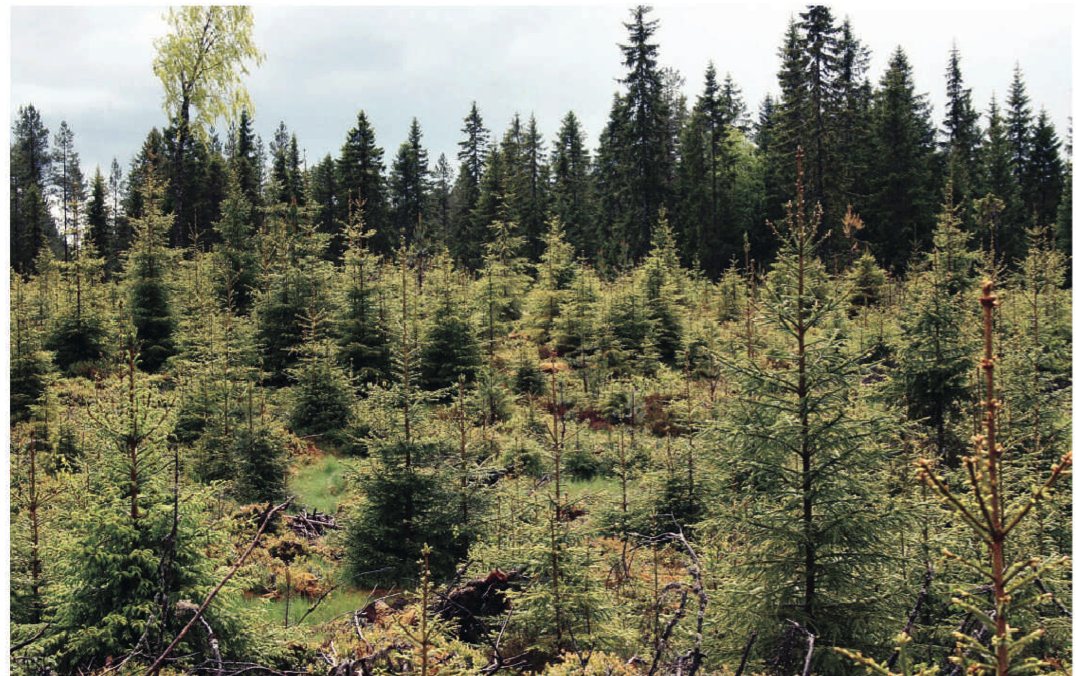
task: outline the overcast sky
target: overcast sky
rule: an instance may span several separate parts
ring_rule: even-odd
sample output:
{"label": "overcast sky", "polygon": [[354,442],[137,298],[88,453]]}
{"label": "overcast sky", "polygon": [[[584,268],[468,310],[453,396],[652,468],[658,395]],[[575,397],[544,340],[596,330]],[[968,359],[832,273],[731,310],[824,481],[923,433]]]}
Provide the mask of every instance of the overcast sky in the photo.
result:
{"label": "overcast sky", "polygon": [[[548,144],[568,109],[577,112],[594,147],[622,71],[617,43],[624,41],[628,5],[586,7],[377,8],[373,7],[288,8],[263,6],[255,8],[255,39],[267,59],[247,80],[256,108],[256,130],[268,142],[281,119],[296,133],[310,163],[339,149],[360,108],[368,112],[389,165],[414,115],[420,120],[432,161],[443,151],[454,161],[460,126],[472,100],[476,100],[487,125],[499,137],[514,111],[535,115]],[[51,132],[65,118],[74,131],[86,174],[118,157],[125,170],[151,126],[162,126],[161,89],[152,72],[153,40],[166,32],[161,7],[23,7],[12,9],[11,114],[30,101],[39,108]],[[955,41],[962,53],[965,78],[981,113],[993,91],[1003,100],[1016,62],[1022,66],[1034,108],[1045,107],[1063,138],[1068,133],[1072,96],[1072,5],[1064,3],[973,9],[936,2],[912,4],[913,9],[832,6],[837,17],[849,16],[858,35],[872,49],[871,79],[876,82],[897,44],[903,45],[911,60],[918,89],[929,94],[938,119],[944,102],[944,74],[950,45]],[[681,71],[691,100],[698,92],[706,63],[713,59],[721,75],[730,71],[754,114],[765,93],[777,91],[778,50],[794,5],[754,3],[700,6],[658,6],[651,15],[659,19],[660,63]]]}

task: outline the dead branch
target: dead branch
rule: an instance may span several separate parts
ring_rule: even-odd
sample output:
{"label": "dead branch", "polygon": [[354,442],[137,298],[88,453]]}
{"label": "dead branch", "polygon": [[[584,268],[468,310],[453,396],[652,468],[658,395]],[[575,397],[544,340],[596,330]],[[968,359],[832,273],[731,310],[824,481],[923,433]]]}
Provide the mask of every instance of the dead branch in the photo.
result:
{"label": "dead branch", "polygon": [[165,650],[160,654],[145,673],[150,676],[158,673],[165,660],[190,630],[194,623],[198,621],[208,606],[224,586],[242,566],[259,541],[267,526],[275,514],[287,508],[294,498],[289,497],[282,503],[274,507],[267,512],[254,537],[246,549],[222,580],[210,591],[191,619],[181,630]]}

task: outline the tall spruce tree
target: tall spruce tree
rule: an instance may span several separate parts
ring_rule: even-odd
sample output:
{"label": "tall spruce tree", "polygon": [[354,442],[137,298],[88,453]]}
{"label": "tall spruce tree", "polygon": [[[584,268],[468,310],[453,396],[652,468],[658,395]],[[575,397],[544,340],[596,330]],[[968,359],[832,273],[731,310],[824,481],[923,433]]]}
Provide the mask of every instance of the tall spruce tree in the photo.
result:
{"label": "tall spruce tree", "polygon": [[670,119],[672,113],[665,93],[667,84],[657,61],[659,46],[654,40],[659,21],[648,18],[650,7],[640,5],[631,10],[631,21],[624,24],[628,32],[628,42],[620,45],[623,64],[627,71],[622,81],[624,92],[615,99],[599,150],[598,190],[604,193],[602,215],[612,247],[618,248],[605,256],[607,262],[620,263],[622,254],[629,261],[638,260],[644,253],[660,208],[671,204],[674,169],[674,141]]}
{"label": "tall spruce tree", "polygon": [[166,272],[169,268],[169,257],[165,243],[172,224],[173,216],[161,214],[163,187],[158,182],[153,172],[146,175],[143,187],[145,191],[144,216],[134,220],[135,237],[125,276],[130,286],[129,308],[137,342],[139,367],[150,373],[156,373],[176,351],[174,340],[175,320],[172,314],[169,289],[166,279]]}
{"label": "tall spruce tree", "polygon": [[115,271],[117,261],[114,249],[111,228],[110,210],[108,206],[105,181],[98,167],[91,186],[91,195],[86,211],[87,239],[104,258],[106,271]]}
{"label": "tall spruce tree", "polygon": [[451,226],[447,241],[451,251],[458,262],[468,268],[477,268],[481,261],[482,245],[485,241],[486,231],[478,217],[477,208],[481,192],[481,184],[489,152],[489,132],[484,126],[477,105],[474,101],[461,129],[464,137],[458,144],[459,173],[453,186]]}
{"label": "tall spruce tree", "polygon": [[452,169],[443,153],[441,153],[431,172],[428,200],[428,209],[429,221],[426,229],[429,234],[430,240],[438,245],[447,245],[450,240],[453,214],[452,193],[453,180]]}
{"label": "tall spruce tree", "polygon": [[[768,328],[767,361],[785,364],[781,369],[765,368],[759,359],[725,362],[736,375],[737,393],[729,423],[720,425],[721,437],[732,454],[727,476],[731,494],[751,497],[734,508],[730,517],[752,548],[736,571],[745,584],[730,596],[737,618],[759,634],[755,654],[765,657],[771,673],[800,673],[809,646],[804,630],[819,642],[830,645],[870,645],[879,638],[885,602],[879,589],[866,583],[880,573],[885,559],[886,501],[871,484],[882,458],[874,445],[885,432],[885,420],[871,410],[862,384],[865,366],[850,345],[842,325],[845,313],[840,287],[829,278],[819,257],[820,207],[808,213],[803,182],[799,183],[795,201],[788,205],[777,258],[760,290],[759,317]],[[821,655],[815,647],[816,668],[829,673],[839,673],[830,655]]]}
{"label": "tall spruce tree", "polygon": [[337,176],[337,190],[339,195],[337,219],[342,223],[348,223],[348,211],[351,201],[359,200],[363,205],[366,222],[372,231],[371,246],[375,252],[386,253],[393,251],[398,242],[398,235],[390,225],[387,217],[384,181],[383,150],[377,146],[373,128],[365,112],[360,109],[356,125],[349,132],[336,164]]}
{"label": "tall spruce tree", "polygon": [[20,107],[13,124],[10,151],[10,172],[9,176],[10,194],[10,258],[12,267],[19,273],[26,274],[34,270],[34,261],[42,247],[51,246],[57,239],[56,229],[47,205],[47,188],[51,173],[52,157],[48,149],[48,132],[37,109],[31,105]]}
{"label": "tall spruce tree", "polygon": [[872,160],[870,166],[872,194],[869,204],[863,210],[863,218],[871,227],[866,236],[875,246],[881,262],[902,271],[909,260],[909,255],[929,242],[936,198],[933,193],[935,182],[934,134],[929,107],[924,95],[916,93],[911,66],[903,49],[898,47],[891,58],[876,95],[872,125]]}
{"label": "tall spruce tree", "polygon": [[1011,158],[1011,169],[1020,199],[1020,205],[1011,204],[1010,208],[1017,212],[1021,221],[1026,223],[1030,214],[1029,208],[1030,188],[1028,177],[1032,146],[1034,119],[1021,68],[1017,65],[1014,70],[1006,101],[1005,125]]}
{"label": "tall spruce tree", "polygon": [[420,247],[428,247],[428,237],[424,231],[427,226],[423,223],[428,205],[429,179],[428,154],[422,143],[422,132],[417,119],[413,118],[410,127],[407,140],[401,145],[394,160],[389,180],[390,200],[392,211],[393,228],[399,235],[400,243],[405,246],[413,244]]}
{"label": "tall spruce tree", "polygon": [[1060,143],[1055,130],[1045,110],[1041,110],[1037,117],[1032,133],[1026,178],[1027,184],[1026,198],[1034,226],[1042,226],[1055,222],[1063,191],[1064,172],[1060,154]]}
{"label": "tall spruce tree", "polygon": [[594,200],[591,173],[591,158],[586,145],[585,134],[575,113],[570,110],[563,119],[552,150],[551,165],[550,209],[563,226],[565,238],[585,257],[592,260],[597,251],[597,234],[595,230]]}
{"label": "tall spruce tree", "polygon": [[942,124],[943,138],[940,144],[946,164],[946,170],[953,187],[953,197],[956,204],[966,203],[974,194],[979,183],[977,172],[980,134],[977,124],[978,117],[971,98],[971,90],[965,87],[960,66],[960,54],[955,44],[951,48],[946,73],[946,96],[945,113]]}

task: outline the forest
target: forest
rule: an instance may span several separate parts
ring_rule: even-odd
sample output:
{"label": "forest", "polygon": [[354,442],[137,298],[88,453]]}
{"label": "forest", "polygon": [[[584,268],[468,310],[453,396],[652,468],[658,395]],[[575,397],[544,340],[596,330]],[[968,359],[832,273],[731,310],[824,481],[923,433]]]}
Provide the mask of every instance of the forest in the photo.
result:
{"label": "forest", "polygon": [[128,162],[84,175],[71,127],[49,130],[31,101],[17,108],[10,134],[10,665],[14,674],[744,674],[1070,674],[1072,669],[1071,316],[1072,136],[1064,144],[1044,108],[1036,113],[1018,66],[1003,98],[979,113],[951,46],[940,128],[901,48],[890,55],[880,80],[869,81],[870,48],[826,5],[810,5],[793,14],[780,40],[779,90],[751,111],[732,76],[707,67],[701,92],[685,92],[681,74],[661,64],[659,9],[625,10],[621,73],[601,137],[589,140],[571,110],[547,142],[533,117],[515,116],[503,134],[486,128],[477,101],[463,116],[457,157],[431,159],[417,118],[390,162],[362,109],[336,153],[307,165],[298,136],[282,121],[267,145],[253,130],[255,106],[242,80],[262,59],[250,7],[174,7],[150,65],[164,92],[161,122]]}

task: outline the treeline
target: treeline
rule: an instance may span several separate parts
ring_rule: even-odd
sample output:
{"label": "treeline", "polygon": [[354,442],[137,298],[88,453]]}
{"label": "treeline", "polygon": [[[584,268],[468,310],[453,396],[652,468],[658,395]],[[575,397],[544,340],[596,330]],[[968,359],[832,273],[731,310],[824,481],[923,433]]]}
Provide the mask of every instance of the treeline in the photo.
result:
{"label": "treeline", "polygon": [[993,98],[984,114],[976,110],[962,76],[959,51],[950,51],[942,127],[935,129],[928,100],[917,89],[907,55],[898,47],[879,83],[867,79],[871,50],[858,39],[848,18],[839,23],[826,6],[811,6],[789,22],[781,50],[780,93],[765,98],[752,118],[732,76],[707,66],[702,91],[693,97],[684,92],[681,74],[659,63],[658,24],[646,6],[632,10],[622,51],[625,70],[606,125],[593,152],[574,112],[567,113],[555,135],[547,141],[534,118],[515,117],[499,137],[486,127],[476,103],[464,117],[457,158],[429,158],[418,119],[390,161],[362,110],[336,156],[328,155],[307,167],[296,135],[282,122],[266,147],[245,110],[226,135],[187,133],[185,121],[152,130],[125,174],[115,159],[106,178],[99,171],[88,181],[81,170],[72,130],[64,122],[52,139],[33,105],[20,108],[14,125],[11,152],[11,262],[18,273],[33,272],[35,255],[47,244],[60,256],[84,233],[114,271],[133,240],[130,223],[144,214],[145,175],[152,165],[167,186],[162,210],[175,216],[167,240],[171,246],[209,248],[221,239],[216,227],[231,185],[239,186],[257,231],[275,204],[314,208],[318,231],[330,237],[326,257],[339,262],[352,204],[362,202],[374,252],[388,255],[403,244],[431,254],[444,246],[461,266],[476,270],[497,223],[510,223],[531,263],[539,260],[545,223],[556,216],[577,253],[605,273],[639,262],[663,208],[683,249],[682,262],[715,278],[739,259],[770,260],[777,242],[766,221],[778,221],[794,183],[795,148],[803,147],[809,159],[805,171],[806,198],[823,206],[824,260],[843,268],[851,250],[866,246],[885,267],[903,273],[912,254],[928,245],[946,182],[952,182],[955,202],[966,207],[976,242],[989,244],[1001,260],[1015,262],[1027,250],[1026,225],[1051,225],[1059,247],[1069,248],[1071,224],[1071,166],[1046,111],[1035,113],[1018,66],[1003,103]]}

